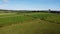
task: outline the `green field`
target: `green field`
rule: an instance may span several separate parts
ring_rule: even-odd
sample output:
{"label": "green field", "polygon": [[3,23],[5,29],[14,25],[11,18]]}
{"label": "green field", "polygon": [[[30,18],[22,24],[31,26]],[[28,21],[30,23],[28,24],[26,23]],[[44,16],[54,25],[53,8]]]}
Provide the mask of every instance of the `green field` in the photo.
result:
{"label": "green field", "polygon": [[21,14],[13,13],[4,13],[0,14],[0,34],[60,34],[60,14],[56,14],[48,13],[19,13]]}

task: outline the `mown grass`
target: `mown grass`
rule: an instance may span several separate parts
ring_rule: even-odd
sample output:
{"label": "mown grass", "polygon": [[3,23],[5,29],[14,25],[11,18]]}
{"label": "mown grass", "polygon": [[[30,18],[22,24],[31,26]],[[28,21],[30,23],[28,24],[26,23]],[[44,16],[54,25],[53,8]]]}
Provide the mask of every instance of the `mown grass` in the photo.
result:
{"label": "mown grass", "polygon": [[[42,13],[43,14],[39,13],[40,14],[36,13],[24,13],[23,15],[21,14],[15,14],[19,16],[8,17],[0,18],[0,26],[4,26],[5,27],[0,27],[0,34],[60,34],[60,23],[59,25],[60,21],[60,15],[56,14],[54,14],[46,13],[48,14]],[[10,16],[11,16],[11,15],[10,14]]]}
{"label": "mown grass", "polygon": [[[36,20],[38,19],[34,20],[22,23],[23,24],[15,24],[1,28],[0,29],[0,34],[60,34],[60,25],[55,24],[48,22],[40,20]],[[40,22],[40,23],[39,24],[39,22]]]}
{"label": "mown grass", "polygon": [[25,21],[32,20],[32,18],[27,16],[16,16],[12,17],[0,18],[0,26],[3,26],[13,24],[21,22],[21,23]]}
{"label": "mown grass", "polygon": [[38,18],[42,20],[48,21],[52,23],[56,23],[59,24],[60,22],[60,14],[36,14],[31,16],[34,18]]}

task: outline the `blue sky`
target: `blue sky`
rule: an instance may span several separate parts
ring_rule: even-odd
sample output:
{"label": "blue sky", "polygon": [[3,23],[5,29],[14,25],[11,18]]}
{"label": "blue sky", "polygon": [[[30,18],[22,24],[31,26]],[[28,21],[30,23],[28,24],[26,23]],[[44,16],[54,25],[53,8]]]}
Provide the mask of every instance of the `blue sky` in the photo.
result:
{"label": "blue sky", "polygon": [[15,10],[46,10],[50,9],[55,10],[60,10],[60,0],[0,0],[0,9],[4,9]]}

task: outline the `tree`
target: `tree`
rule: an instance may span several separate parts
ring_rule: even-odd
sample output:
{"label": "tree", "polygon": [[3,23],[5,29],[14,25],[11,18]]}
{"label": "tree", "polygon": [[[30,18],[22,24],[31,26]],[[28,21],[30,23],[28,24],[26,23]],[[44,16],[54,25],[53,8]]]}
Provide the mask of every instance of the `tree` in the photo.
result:
{"label": "tree", "polygon": [[49,8],[48,13],[50,13],[51,9],[50,10]]}

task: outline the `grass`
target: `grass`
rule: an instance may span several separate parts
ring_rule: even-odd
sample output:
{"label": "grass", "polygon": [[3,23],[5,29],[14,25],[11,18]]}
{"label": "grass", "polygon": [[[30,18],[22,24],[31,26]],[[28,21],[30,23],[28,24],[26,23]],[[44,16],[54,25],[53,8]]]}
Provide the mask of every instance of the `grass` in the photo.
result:
{"label": "grass", "polygon": [[54,14],[35,14],[37,15],[32,15],[33,18],[38,18],[42,20],[48,21],[54,23],[60,23],[60,15]]}
{"label": "grass", "polygon": [[[55,34],[53,33],[59,34],[60,30],[60,25],[50,23],[45,21],[38,20],[34,20],[32,21],[28,21],[28,23],[25,22],[21,24],[15,24],[1,28],[2,31],[0,33],[3,34]],[[39,22],[40,22],[40,23],[39,24]]]}
{"label": "grass", "polygon": [[0,26],[1,26],[5,25],[3,26],[12,24],[22,22],[29,20],[33,20],[32,19],[31,17],[23,16],[16,16],[14,17],[10,17],[4,18],[0,18]]}
{"label": "grass", "polygon": [[[12,17],[6,17],[2,16],[0,16],[5,18],[0,18],[0,27],[0,34],[60,34],[60,23],[59,25],[60,21],[60,15],[55,14],[43,13],[26,13],[22,14],[14,14],[10,15],[10,14],[7,16],[14,16]],[[3,27],[1,27],[1,26],[5,26]],[[5,16],[6,16],[6,15],[5,14]],[[17,17],[17,15],[18,15],[18,16]]]}

